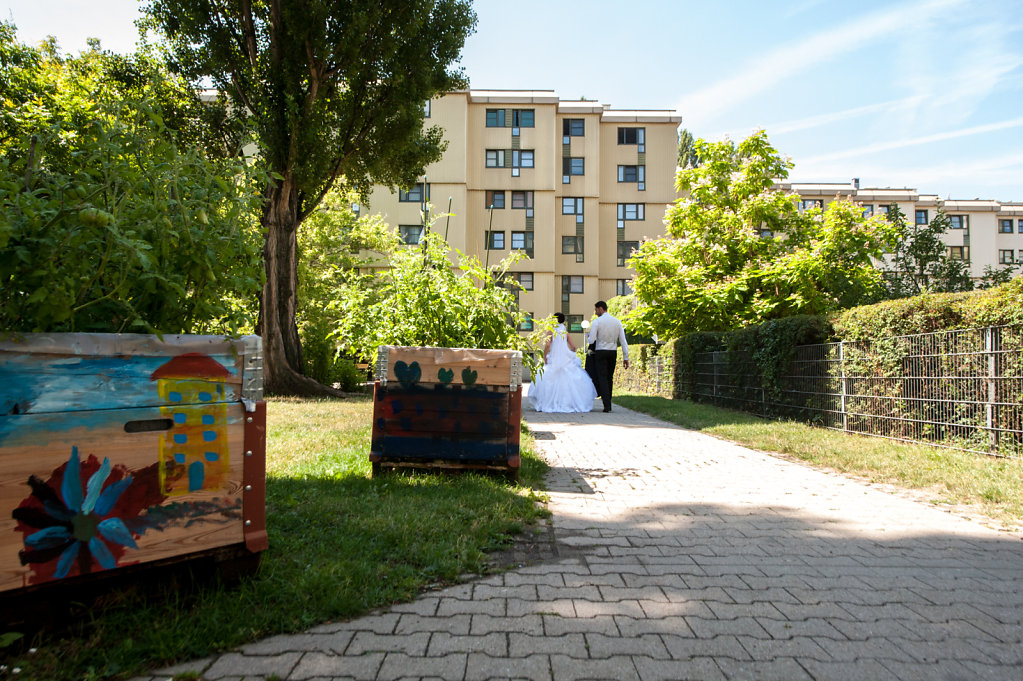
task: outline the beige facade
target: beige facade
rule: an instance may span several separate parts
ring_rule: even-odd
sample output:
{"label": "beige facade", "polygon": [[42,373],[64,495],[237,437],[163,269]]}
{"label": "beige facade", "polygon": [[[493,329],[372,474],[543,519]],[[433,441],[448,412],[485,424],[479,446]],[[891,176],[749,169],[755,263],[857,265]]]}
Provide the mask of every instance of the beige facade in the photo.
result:
{"label": "beige facade", "polygon": [[791,192],[808,202],[821,201],[821,206],[840,198],[850,199],[863,205],[865,211],[881,213],[888,205],[897,204],[906,217],[907,223],[927,223],[934,217],[940,205],[952,221],[952,227],[942,237],[950,256],[968,261],[972,278],[982,278],[987,265],[994,269],[1010,265],[1023,264],[1023,203],[1003,203],[992,200],[974,200],[942,199],[935,195],[921,194],[911,188],[861,188],[856,178],[850,183],[802,183],[782,182],[777,185],[780,189]]}
{"label": "beige facade", "polygon": [[551,91],[495,91],[475,90],[447,94],[430,102],[428,124],[442,127],[448,146],[443,159],[427,168],[422,186],[396,194],[380,186],[372,192],[367,209],[383,216],[413,243],[417,240],[425,191],[434,214],[446,212],[450,201],[452,216],[435,224],[452,246],[493,265],[515,249],[528,255],[511,269],[526,288],[519,296],[520,307],[539,319],[561,310],[578,331],[578,323],[592,315],[594,302],[630,290],[631,270],[623,265],[633,246],[646,238],[662,237],[665,208],[678,197],[674,188],[680,115],[670,110],[617,110],[593,101],[563,101]]}

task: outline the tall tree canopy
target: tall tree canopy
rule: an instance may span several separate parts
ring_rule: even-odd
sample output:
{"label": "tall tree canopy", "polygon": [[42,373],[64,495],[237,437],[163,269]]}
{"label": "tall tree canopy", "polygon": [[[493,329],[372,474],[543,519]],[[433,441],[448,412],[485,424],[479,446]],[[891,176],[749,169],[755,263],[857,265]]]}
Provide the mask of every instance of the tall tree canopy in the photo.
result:
{"label": "tall tree canopy", "polygon": [[340,177],[350,187],[364,193],[372,183],[409,187],[444,150],[441,129],[423,127],[424,103],[437,94],[466,85],[461,70],[451,69],[477,21],[468,0],[269,0],[261,3],[248,0],[148,0],[143,27],[162,33],[178,69],[195,83],[211,83],[252,119],[262,159],[272,178],[265,188],[261,221],[265,235],[264,260],[266,279],[261,298],[259,332],[263,335],[266,389],[278,393],[318,393],[325,388],[301,375],[302,353],[296,322],[297,298],[297,229]]}
{"label": "tall tree canopy", "polygon": [[727,330],[795,314],[816,314],[874,300],[881,292],[881,276],[870,258],[879,256],[897,235],[897,229],[882,217],[864,218],[861,207],[848,201],[835,201],[825,209],[799,210],[798,197],[774,189],[775,181],[787,177],[791,162],[782,158],[770,144],[765,133],[759,131],[737,145],[727,140],[715,143],[697,140],[694,147],[700,165],[679,170],[677,187],[686,194],[666,214],[667,237],[645,242],[629,262],[636,272],[633,286],[639,306],[627,316],[626,322],[634,331],[674,338],[686,332]]}

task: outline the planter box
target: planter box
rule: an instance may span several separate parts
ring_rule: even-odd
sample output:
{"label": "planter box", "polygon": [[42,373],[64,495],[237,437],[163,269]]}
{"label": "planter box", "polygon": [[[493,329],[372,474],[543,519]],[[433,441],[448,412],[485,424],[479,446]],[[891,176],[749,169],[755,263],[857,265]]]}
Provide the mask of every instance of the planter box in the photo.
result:
{"label": "planter box", "polygon": [[98,578],[129,566],[164,563],[201,556],[254,554],[265,549],[265,405],[262,401],[262,341],[255,335],[236,340],[209,336],[155,336],[108,334],[7,334],[0,342],[0,595],[36,587]]}
{"label": "planter box", "polygon": [[517,351],[449,348],[383,346],[379,349],[374,394],[374,414],[371,459],[374,475],[383,469],[397,467],[494,470],[516,479],[520,463],[519,442],[521,415],[521,353]]}

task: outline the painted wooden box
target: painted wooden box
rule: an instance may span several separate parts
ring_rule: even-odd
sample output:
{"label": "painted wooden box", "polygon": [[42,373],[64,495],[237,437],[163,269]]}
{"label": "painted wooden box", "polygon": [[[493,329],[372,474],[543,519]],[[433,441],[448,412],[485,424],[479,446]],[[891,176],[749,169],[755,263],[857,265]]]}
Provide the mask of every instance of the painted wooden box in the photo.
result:
{"label": "painted wooden box", "polygon": [[375,475],[383,468],[420,467],[497,470],[515,479],[520,464],[519,439],[521,416],[521,353],[517,351],[427,347],[382,346],[379,350],[374,395],[374,421],[370,457]]}
{"label": "painted wooden box", "polygon": [[265,404],[262,400],[262,340],[255,336],[233,339],[210,336],[157,336],[110,334],[8,334],[0,339],[0,594],[98,576],[129,566],[170,562],[235,547],[243,555],[265,550]]}

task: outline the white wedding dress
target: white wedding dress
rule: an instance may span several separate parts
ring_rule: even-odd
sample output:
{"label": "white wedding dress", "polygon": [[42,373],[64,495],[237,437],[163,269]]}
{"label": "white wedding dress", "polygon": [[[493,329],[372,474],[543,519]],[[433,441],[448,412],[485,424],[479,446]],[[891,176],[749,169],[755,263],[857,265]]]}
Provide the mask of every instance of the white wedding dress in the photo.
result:
{"label": "white wedding dress", "polygon": [[597,396],[597,392],[590,377],[582,367],[582,363],[575,353],[569,349],[564,325],[560,324],[555,327],[543,372],[537,376],[529,390],[529,396],[536,411],[561,413],[588,412],[592,410],[594,400]]}

